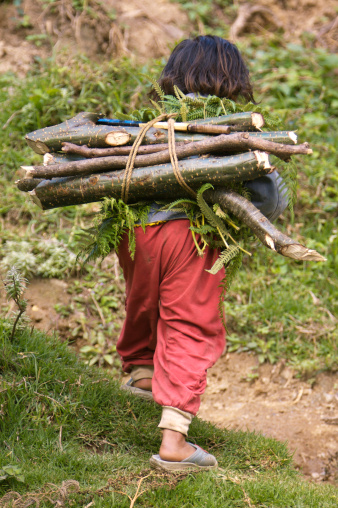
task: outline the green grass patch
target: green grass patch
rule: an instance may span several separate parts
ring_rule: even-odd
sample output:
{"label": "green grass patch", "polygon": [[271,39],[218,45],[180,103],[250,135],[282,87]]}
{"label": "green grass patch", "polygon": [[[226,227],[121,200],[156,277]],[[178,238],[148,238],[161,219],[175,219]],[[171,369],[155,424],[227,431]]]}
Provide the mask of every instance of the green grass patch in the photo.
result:
{"label": "green grass patch", "polygon": [[137,505],[150,507],[227,506],[287,507],[334,507],[337,503],[337,492],[333,487],[310,485],[302,481],[292,466],[291,458],[284,444],[255,433],[220,430],[196,418],[191,427],[189,439],[214,453],[219,461],[220,468],[210,473],[168,475],[149,470],[149,457],[158,451],[161,435],[157,427],[160,416],[160,407],[155,404],[140,400],[120,390],[118,384],[108,372],[85,365],[58,339],[37,331],[27,329],[16,332],[13,342],[9,342],[10,328],[8,322],[0,321],[0,400],[1,414],[0,471],[7,471],[7,478],[0,477],[0,505],[6,507],[11,507],[10,492],[14,491],[26,501],[30,498],[39,500],[41,507],[53,506],[52,500],[65,501],[65,506],[82,507],[92,502],[101,507],[129,507],[142,478]]}

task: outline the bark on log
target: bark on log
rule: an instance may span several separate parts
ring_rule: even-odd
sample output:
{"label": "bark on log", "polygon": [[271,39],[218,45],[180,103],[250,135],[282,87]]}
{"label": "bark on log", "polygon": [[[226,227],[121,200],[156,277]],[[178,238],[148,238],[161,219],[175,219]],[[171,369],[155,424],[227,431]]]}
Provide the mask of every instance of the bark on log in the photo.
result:
{"label": "bark on log", "polygon": [[190,125],[204,125],[208,124],[219,125],[226,125],[231,126],[232,130],[241,131],[254,130],[259,129],[263,127],[265,122],[262,114],[253,112],[243,112],[241,113],[237,113],[219,116],[219,117],[208,118],[199,120],[195,120],[194,122],[190,122]]}
{"label": "bark on log", "polygon": [[[237,133],[236,136],[240,136],[240,139],[249,139],[249,142],[246,144],[245,149],[259,149],[273,153],[284,160],[288,157],[294,154],[312,154],[312,150],[309,148],[309,144],[306,142],[302,144],[293,146],[280,143],[274,148],[273,144],[268,144],[273,142],[247,133]],[[88,158],[96,158],[100,157],[129,155],[132,148],[131,146],[127,146],[114,148],[105,148],[101,149],[97,148],[90,148],[85,145],[81,146],[70,143],[63,143],[62,152],[69,154],[74,154]],[[158,145],[141,145],[138,150],[137,154],[149,154],[163,151],[168,149],[168,144],[162,144]],[[235,140],[234,134],[228,137],[227,145],[228,147],[228,153],[236,152],[237,146],[231,146],[230,140]],[[176,143],[176,147],[181,146],[188,143]],[[253,140],[262,140],[261,145],[260,143]],[[240,144],[244,147],[244,141]],[[224,146],[224,151],[226,154],[226,150]]]}
{"label": "bark on log", "polygon": [[[104,174],[95,174],[85,177],[73,177],[57,178],[53,180],[44,180],[30,194],[34,202],[43,209],[74,205],[98,201],[105,197],[111,197],[120,198],[123,183],[124,171],[115,171]],[[179,168],[183,177],[191,188],[198,189],[204,182],[209,182],[216,186],[225,186],[235,182],[250,180],[268,173],[271,169],[267,154],[260,152],[250,152],[234,156],[209,159],[201,158],[189,159],[179,162]],[[135,169],[132,175],[129,193],[129,203],[147,200],[161,199],[168,200],[187,195],[186,191],[179,185],[173,172],[171,164]]]}
{"label": "bark on log", "polygon": [[28,192],[31,191],[37,187],[43,180],[44,179],[32,178],[25,178],[18,180],[14,183],[17,185],[18,189],[24,192]]}
{"label": "bark on log", "polygon": [[[250,150],[257,150],[266,151],[277,156],[288,157],[294,153],[308,154],[313,152],[307,143],[293,146],[280,144],[252,136],[248,133],[237,133],[237,134],[217,136],[205,139],[201,141],[177,147],[176,152],[178,160],[188,157],[208,153],[213,151],[232,152],[244,152]],[[26,171],[26,178],[50,178],[64,176],[74,176],[95,173],[115,169],[121,169],[125,167],[128,160],[128,156],[111,156],[92,159],[45,166],[22,166]],[[135,158],[134,167],[142,167],[161,164],[170,161],[170,154],[168,149],[160,152],[147,155],[140,155]]]}
{"label": "bark on log", "polygon": [[[131,150],[132,150],[132,146],[125,146],[109,148],[90,148],[85,145],[80,146],[72,143],[66,142],[62,144],[62,152],[69,154],[76,154],[88,158],[93,158],[111,156],[116,156],[129,155]],[[137,153],[141,155],[144,154],[149,154],[159,152],[168,149],[168,144],[160,144],[156,145],[141,145],[139,148]],[[186,143],[177,143],[176,146],[180,146]]]}
{"label": "bark on log", "polygon": [[[209,123],[200,125],[195,123],[195,124],[184,122],[176,122],[174,128],[175,131],[185,132],[200,133],[211,134],[215,135],[220,134],[230,134],[231,131],[238,130],[238,128],[236,129],[231,126],[223,125],[216,125]],[[154,124],[154,128],[168,130],[168,122],[159,122]],[[147,124],[140,124],[141,127]],[[239,130],[243,130],[243,126],[239,126],[242,128]]]}
{"label": "bark on log", "polygon": [[284,256],[301,261],[326,261],[326,259],[317,252],[300,244],[281,232],[251,203],[242,196],[230,190],[220,189],[209,190],[204,193],[205,199],[213,204],[218,203],[223,209],[232,213],[253,231],[253,232],[265,246],[275,251]]}
{"label": "bark on log", "polygon": [[[61,150],[63,142],[70,142],[79,145],[86,145],[92,148],[100,148],[132,144],[139,132],[139,127],[115,127],[94,123],[103,115],[97,115],[90,113],[80,113],[73,118],[58,125],[38,130],[27,134],[25,138],[28,144],[36,153],[43,154],[52,151],[57,151]],[[162,129],[150,128],[142,142],[143,145],[166,143],[168,142],[168,134],[166,130]],[[245,123],[251,115],[258,115],[255,113],[239,113],[235,115],[226,115],[232,117],[234,123],[232,129],[245,130],[251,129]],[[189,142],[203,140],[208,134],[199,134],[175,132],[175,138],[177,142]],[[220,126],[223,118],[224,122],[226,117],[220,117],[214,119],[208,118],[206,123],[213,123]],[[281,131],[279,135],[289,139],[290,137],[288,133]],[[272,135],[277,133],[256,133],[256,135]],[[195,124],[203,125],[204,120],[200,121],[196,121]],[[280,142],[289,143],[291,142],[282,139]]]}

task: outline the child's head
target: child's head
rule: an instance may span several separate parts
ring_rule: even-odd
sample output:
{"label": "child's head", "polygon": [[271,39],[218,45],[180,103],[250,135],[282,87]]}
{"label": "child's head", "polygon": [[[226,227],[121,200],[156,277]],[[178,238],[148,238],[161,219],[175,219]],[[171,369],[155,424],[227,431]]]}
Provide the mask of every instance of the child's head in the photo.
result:
{"label": "child's head", "polygon": [[254,101],[252,86],[250,82],[248,69],[239,51],[235,45],[226,40],[216,36],[206,35],[184,40],[177,45],[171,54],[167,63],[160,76],[159,83],[166,95],[174,95],[174,84],[184,93],[199,93],[205,95],[215,95],[221,98],[225,97],[236,101],[240,96],[247,101]]}

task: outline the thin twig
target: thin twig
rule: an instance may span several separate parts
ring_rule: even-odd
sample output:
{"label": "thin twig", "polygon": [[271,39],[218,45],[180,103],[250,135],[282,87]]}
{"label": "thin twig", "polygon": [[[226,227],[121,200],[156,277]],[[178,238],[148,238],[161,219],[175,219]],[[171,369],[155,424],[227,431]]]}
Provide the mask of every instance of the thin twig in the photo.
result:
{"label": "thin twig", "polygon": [[5,130],[14,117],[18,114],[22,112],[21,109],[20,111],[16,111],[10,116],[6,122],[2,127],[3,130]]}
{"label": "thin twig", "polygon": [[63,452],[62,441],[62,425],[60,426],[59,437],[59,444],[61,452]]}
{"label": "thin twig", "polygon": [[35,394],[39,396],[47,398],[54,402],[62,407],[63,407],[61,403],[60,403],[54,399],[46,395],[39,393],[35,391],[34,392]]}
{"label": "thin twig", "polygon": [[129,508],[133,508],[138,497],[140,497],[145,491],[145,490],[139,493],[140,488],[142,481],[150,476],[150,474],[146,476],[141,478],[138,483],[137,490],[135,495],[133,499],[131,499],[131,503]]}

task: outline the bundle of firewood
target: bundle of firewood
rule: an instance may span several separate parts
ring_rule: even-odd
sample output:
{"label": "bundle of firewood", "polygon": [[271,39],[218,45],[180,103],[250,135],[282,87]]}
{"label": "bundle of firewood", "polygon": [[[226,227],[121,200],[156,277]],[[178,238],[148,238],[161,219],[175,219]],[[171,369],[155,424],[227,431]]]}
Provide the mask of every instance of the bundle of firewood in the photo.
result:
{"label": "bundle of firewood", "polygon": [[[34,202],[43,209],[80,204],[98,201],[105,197],[125,198],[126,167],[132,166],[128,182],[128,203],[161,199],[172,200],[198,190],[204,183],[211,183],[215,189],[205,191],[205,199],[211,203],[219,203],[221,207],[235,215],[254,232],[264,245],[286,256],[302,260],[325,260],[320,254],[301,245],[280,232],[249,201],[229,189],[230,184],[251,180],[269,173],[275,169],[270,163],[269,153],[287,162],[293,154],[312,154],[308,143],[298,144],[296,133],[287,131],[262,132],[261,128],[264,124],[264,117],[259,113],[245,112],[182,123],[174,122],[174,149],[177,162],[176,171],[168,141],[168,122],[153,122],[151,127],[135,122],[122,122],[104,119],[98,114],[82,113],[61,124],[32,132],[26,136],[27,143],[35,152],[44,155],[44,164],[37,166],[22,166],[26,176],[16,182],[19,189],[29,193]],[[140,128],[144,131],[140,147],[134,144],[139,140]]]}

